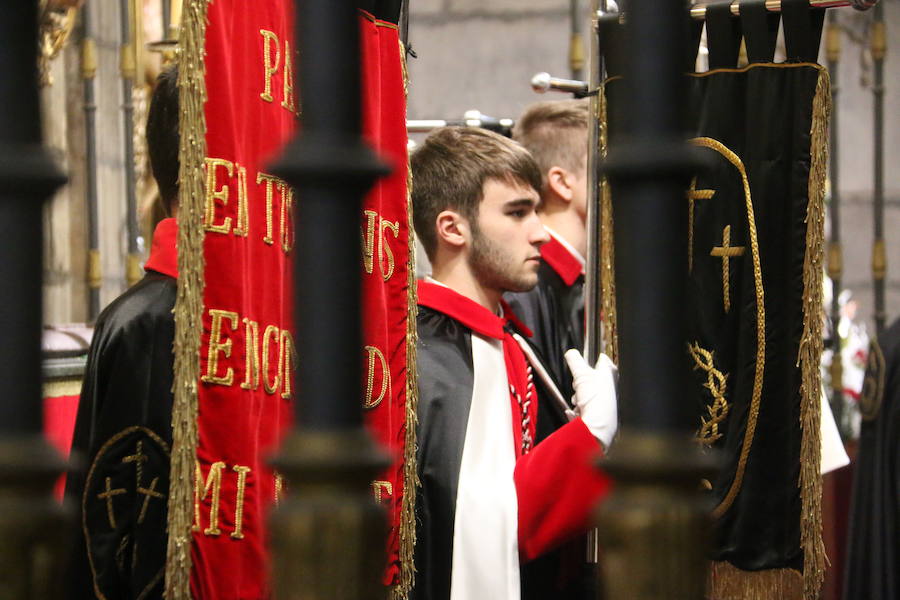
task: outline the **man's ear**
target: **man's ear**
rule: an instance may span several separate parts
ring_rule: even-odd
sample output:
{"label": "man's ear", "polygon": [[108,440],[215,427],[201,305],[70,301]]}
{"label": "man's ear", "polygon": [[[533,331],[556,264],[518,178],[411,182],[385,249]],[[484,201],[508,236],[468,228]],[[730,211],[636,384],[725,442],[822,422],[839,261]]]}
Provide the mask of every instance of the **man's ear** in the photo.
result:
{"label": "man's ear", "polygon": [[574,191],[572,187],[574,177],[570,172],[558,166],[552,166],[547,173],[547,184],[549,189],[558,197],[566,203],[571,202],[574,196]]}
{"label": "man's ear", "polygon": [[455,248],[461,248],[466,244],[470,237],[470,230],[468,221],[458,213],[454,211],[446,210],[438,214],[436,218],[437,237],[440,241],[449,245]]}

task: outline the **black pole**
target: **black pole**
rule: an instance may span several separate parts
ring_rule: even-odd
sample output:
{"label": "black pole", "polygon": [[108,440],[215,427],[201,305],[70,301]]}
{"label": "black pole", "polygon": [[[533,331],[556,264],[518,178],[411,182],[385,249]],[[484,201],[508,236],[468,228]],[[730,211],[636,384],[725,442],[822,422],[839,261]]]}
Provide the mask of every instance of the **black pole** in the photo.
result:
{"label": "black pole", "polygon": [[843,423],[843,378],[839,332],[840,310],[839,300],[842,277],[842,254],[840,208],[841,201],[839,171],[839,96],[839,85],[838,68],[841,48],[840,29],[835,11],[831,11],[828,17],[828,23],[826,31],[826,59],[831,81],[832,104],[829,145],[829,162],[830,196],[829,210],[830,222],[830,239],[827,268],[832,290],[832,298],[830,310],[832,359],[830,367],[831,387],[831,407],[836,421],[839,425]]}
{"label": "black pole", "polygon": [[132,20],[131,16],[132,0],[120,0],[120,27],[121,47],[120,66],[123,100],[122,108],[124,147],[124,169],[126,204],[127,254],[126,267],[126,280],[128,285],[134,285],[141,275],[138,265],[138,238],[140,234],[137,216],[137,189],[135,167],[134,128],[134,110],[133,93],[137,70],[135,48],[132,36]]}
{"label": "black pole", "polygon": [[45,441],[42,431],[41,360],[43,204],[64,179],[42,144],[37,58],[37,2],[13,2],[5,6],[0,23],[0,120],[0,279],[4,288],[0,298],[0,379],[3,383],[3,397],[0,403],[0,491],[4,517],[0,519],[0,564],[3,570],[0,585],[3,598],[39,599],[55,597],[60,580],[64,526],[63,507],[52,497],[52,485],[64,466],[59,456]]}
{"label": "black pole", "polygon": [[4,290],[0,297],[0,322],[4,331],[0,338],[0,379],[3,383],[3,400],[0,404],[0,434],[22,434],[41,431],[41,356],[40,337],[42,318],[42,204],[62,181],[60,173],[41,145],[40,107],[36,64],[37,4],[33,2],[18,2],[6,8],[0,23],[0,104],[3,108],[0,112],[0,277]]}
{"label": "black pole", "polygon": [[102,282],[99,243],[99,205],[97,175],[96,122],[95,76],[97,67],[96,48],[93,36],[93,21],[91,13],[92,4],[84,7],[82,11],[84,38],[82,44],[82,68],[85,126],[85,180],[87,211],[88,249],[88,271],[87,275],[88,297],[88,321],[93,322],[100,312],[100,289]]}
{"label": "black pole", "polygon": [[297,26],[300,48],[299,79],[303,105],[301,133],[286,151],[276,171],[297,189],[299,199],[296,210],[297,240],[294,262],[294,288],[296,343],[303,356],[297,368],[297,422],[310,429],[345,429],[361,425],[361,330],[359,225],[362,196],[377,177],[387,171],[361,137],[360,52],[356,4],[346,0],[309,1],[297,4]]}
{"label": "black pole", "polygon": [[622,145],[611,144],[607,170],[612,182],[614,207],[620,375],[620,410],[623,426],[648,431],[689,431],[691,427],[689,407],[680,399],[686,384],[685,341],[683,310],[685,301],[687,241],[685,228],[674,225],[687,222],[687,204],[684,200],[685,182],[695,167],[685,140],[684,82],[681,68],[688,22],[682,1],[632,0],[628,5],[626,32],[630,43],[625,134]]}
{"label": "black pole", "polygon": [[702,600],[706,587],[709,512],[696,483],[711,472],[712,455],[702,455],[693,441],[690,406],[684,399],[689,367],[687,363],[685,317],[687,266],[687,181],[698,165],[686,142],[684,75],[682,69],[688,35],[688,13],[684,3],[677,0],[630,0],[625,13],[629,63],[625,80],[624,133],[612,138],[605,167],[610,179],[614,214],[619,374],[618,396],[621,432],[602,467],[617,480],[612,495],[601,505],[598,515],[603,583],[607,600]]}
{"label": "black pole", "polygon": [[874,7],[871,47],[874,77],[873,85],[874,131],[873,137],[874,145],[874,187],[873,202],[874,242],[872,262],[874,285],[874,296],[876,335],[880,338],[884,330],[886,321],[885,298],[885,284],[887,264],[883,227],[884,217],[884,63],[887,39],[885,26],[883,2]]}

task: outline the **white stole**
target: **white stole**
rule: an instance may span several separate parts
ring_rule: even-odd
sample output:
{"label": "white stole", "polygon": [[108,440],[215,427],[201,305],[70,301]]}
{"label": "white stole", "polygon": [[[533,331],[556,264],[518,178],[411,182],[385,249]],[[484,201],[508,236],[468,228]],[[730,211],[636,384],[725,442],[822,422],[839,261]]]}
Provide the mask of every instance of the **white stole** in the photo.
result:
{"label": "white stole", "polygon": [[501,340],[483,337],[473,332],[471,336],[474,379],[471,404],[461,462],[455,513],[450,600],[520,600],[517,497],[513,476],[516,460],[510,392]]}

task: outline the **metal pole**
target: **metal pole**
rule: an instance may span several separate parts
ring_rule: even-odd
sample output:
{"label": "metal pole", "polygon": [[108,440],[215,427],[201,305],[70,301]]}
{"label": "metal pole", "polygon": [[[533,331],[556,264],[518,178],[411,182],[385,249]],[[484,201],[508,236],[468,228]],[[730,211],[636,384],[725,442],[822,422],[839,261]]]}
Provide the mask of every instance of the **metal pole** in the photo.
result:
{"label": "metal pole", "polygon": [[832,109],[831,114],[829,160],[830,196],[830,240],[828,254],[827,270],[832,286],[832,300],[830,310],[832,329],[831,341],[833,354],[830,368],[831,388],[832,386],[831,405],[837,423],[842,423],[843,405],[843,378],[839,330],[840,312],[839,297],[841,289],[842,271],[842,259],[840,207],[839,152],[839,112],[838,107],[839,83],[838,70],[841,48],[841,34],[836,12],[831,12],[828,16],[828,23],[826,31],[826,60],[831,79]]}
{"label": "metal pole", "polygon": [[[600,243],[600,179],[599,175],[600,153],[600,139],[599,98],[594,94],[590,99],[590,115],[588,126],[587,169],[591,175],[588,179],[587,206],[586,256],[584,294],[586,327],[584,357],[591,364],[595,363],[601,351],[601,329],[600,314],[601,310]],[[603,79],[603,66],[599,50],[599,16],[602,7],[601,0],[592,0],[590,16],[591,37],[590,37],[589,90],[597,90]]]}
{"label": "metal pole", "polygon": [[681,1],[631,0],[628,4],[627,25],[629,69],[623,84],[627,86],[625,133],[612,139],[605,168],[611,180],[614,213],[619,359],[619,409],[622,421],[621,435],[603,466],[616,480],[613,494],[600,508],[601,561],[607,600],[642,600],[646,599],[699,600],[705,596],[709,515],[696,483],[708,472],[709,460],[691,443],[691,411],[683,399],[687,372],[683,310],[686,297],[687,239],[685,228],[676,224],[687,222],[686,184],[697,165],[685,142],[683,48],[687,40],[688,16]]}
{"label": "metal pole", "polygon": [[363,424],[361,384],[362,370],[359,220],[362,197],[377,177],[388,171],[361,137],[361,92],[358,13],[352,0],[296,0],[296,34],[299,47],[299,89],[303,90],[303,114],[299,132],[276,166],[274,171],[294,186],[303,201],[296,204],[297,241],[294,259],[295,328],[298,351],[304,358],[297,367],[297,428],[286,440],[273,464],[290,484],[291,494],[273,515],[271,528],[274,551],[275,598],[285,599],[381,598],[384,591],[378,580],[383,564],[385,521],[368,488],[376,473],[387,464],[367,433]]}
{"label": "metal pole", "polygon": [[137,216],[137,197],[135,167],[133,90],[137,67],[134,43],[132,37],[134,17],[131,13],[132,0],[120,0],[120,20],[121,42],[120,68],[122,83],[123,105],[124,169],[126,201],[127,248],[126,271],[126,280],[129,287],[141,278],[138,238],[140,234]]}
{"label": "metal pole", "polygon": [[99,223],[96,136],[96,105],[94,81],[97,69],[96,46],[93,37],[93,27],[91,11],[95,4],[90,4],[82,10],[84,34],[82,45],[82,67],[85,125],[85,172],[87,211],[88,243],[88,271],[87,275],[88,295],[88,322],[94,321],[100,312],[100,288],[102,284],[102,276],[99,245]]}
{"label": "metal pole", "polygon": [[571,33],[570,37],[569,58],[570,74],[572,79],[579,80],[583,78],[584,60],[584,45],[582,29],[582,4],[580,0],[570,0],[570,27]]}
{"label": "metal pole", "polygon": [[50,598],[57,590],[65,520],[63,511],[52,496],[52,485],[64,466],[58,454],[44,441],[42,430],[42,408],[41,371],[43,204],[64,179],[42,144],[37,61],[37,2],[14,2],[5,7],[0,26],[0,104],[4,107],[0,114],[0,281],[4,282],[0,313],[3,333],[0,337],[0,378],[3,382],[3,400],[0,404],[0,569],[0,597],[25,599]]}
{"label": "metal pole", "polygon": [[874,10],[874,20],[871,33],[871,52],[873,60],[874,80],[873,84],[874,116],[874,193],[873,198],[874,240],[872,262],[874,289],[876,335],[880,338],[884,330],[886,318],[885,307],[885,282],[887,266],[883,227],[884,215],[884,62],[887,44],[883,4],[877,4]]}

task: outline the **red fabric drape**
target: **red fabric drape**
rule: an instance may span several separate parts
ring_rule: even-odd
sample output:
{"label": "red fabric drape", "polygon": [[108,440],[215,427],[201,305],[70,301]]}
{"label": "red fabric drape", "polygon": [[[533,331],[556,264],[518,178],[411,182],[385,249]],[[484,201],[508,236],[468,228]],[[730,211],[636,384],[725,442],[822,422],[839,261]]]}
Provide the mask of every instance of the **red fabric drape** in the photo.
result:
{"label": "red fabric drape", "polygon": [[401,512],[405,489],[403,467],[405,463],[404,447],[407,430],[407,351],[409,268],[409,223],[407,205],[407,155],[406,106],[399,36],[396,26],[362,13],[360,20],[361,32],[363,108],[364,135],[393,169],[390,175],[380,180],[364,199],[360,222],[363,247],[362,283],[363,303],[363,386],[366,420],[374,436],[390,454],[393,460],[393,465],[372,484],[375,497],[384,504],[390,516],[391,526],[387,543],[388,565],[384,578],[385,585],[398,584],[400,572],[400,538]]}
{"label": "red fabric drape", "polygon": [[289,187],[266,170],[295,129],[297,88],[292,79],[294,58],[292,1],[217,0],[209,3],[206,48],[206,201],[204,213],[205,288],[198,399],[197,499],[193,532],[191,590],[196,599],[260,600],[269,596],[265,520],[280,484],[266,463],[292,417],[290,365],[294,364],[290,331],[292,310],[290,267],[293,237],[290,220],[292,193]]}

